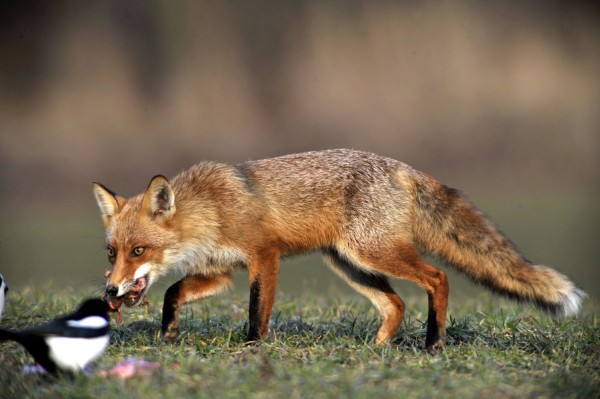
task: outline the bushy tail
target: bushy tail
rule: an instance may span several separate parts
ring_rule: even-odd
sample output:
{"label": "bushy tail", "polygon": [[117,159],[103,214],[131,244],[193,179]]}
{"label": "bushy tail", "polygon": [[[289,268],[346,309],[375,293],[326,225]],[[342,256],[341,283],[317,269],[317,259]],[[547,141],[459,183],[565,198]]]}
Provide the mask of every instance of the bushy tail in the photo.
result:
{"label": "bushy tail", "polygon": [[530,302],[556,316],[568,316],[577,312],[586,294],[564,275],[549,267],[533,264],[522,256],[511,242],[473,205],[456,190],[446,187],[427,175],[415,171],[414,193],[416,202],[413,226],[415,238],[424,251],[434,254],[468,276],[473,280],[495,292],[517,300]]}

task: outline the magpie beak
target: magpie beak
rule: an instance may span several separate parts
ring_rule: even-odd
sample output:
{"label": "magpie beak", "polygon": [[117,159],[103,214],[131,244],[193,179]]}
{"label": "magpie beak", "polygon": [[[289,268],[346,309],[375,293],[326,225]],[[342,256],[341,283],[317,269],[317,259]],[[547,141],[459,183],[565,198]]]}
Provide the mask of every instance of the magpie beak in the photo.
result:
{"label": "magpie beak", "polygon": [[82,303],[75,312],[55,319],[47,323],[20,331],[13,331],[0,329],[0,340],[12,340],[21,344],[46,371],[53,374],[61,372],[70,373],[84,370],[89,364],[100,357],[104,352],[109,342],[110,329],[108,313],[108,305],[100,299],[88,299]]}
{"label": "magpie beak", "polygon": [[8,291],[8,287],[1,273],[0,275],[0,321],[2,318],[2,316],[5,304],[5,298]]}

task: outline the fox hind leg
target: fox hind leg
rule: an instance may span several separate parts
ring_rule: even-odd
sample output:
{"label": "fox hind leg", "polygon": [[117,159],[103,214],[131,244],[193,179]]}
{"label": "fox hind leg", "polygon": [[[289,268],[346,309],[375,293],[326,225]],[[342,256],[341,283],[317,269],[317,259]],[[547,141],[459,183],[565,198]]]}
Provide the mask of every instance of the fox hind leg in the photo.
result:
{"label": "fox hind leg", "polygon": [[445,338],[446,317],[449,289],[448,281],[445,272],[423,261],[414,246],[402,243],[392,246],[379,248],[376,252],[358,249],[351,252],[353,253],[344,252],[344,257],[352,259],[352,263],[362,267],[361,273],[368,275],[369,270],[389,276],[410,281],[424,289],[428,295],[428,322],[425,345],[428,352],[433,352],[442,346]]}
{"label": "fox hind leg", "polygon": [[344,256],[334,249],[327,249],[323,251],[325,260],[332,270],[349,284],[354,289],[369,299],[379,311],[381,319],[381,324],[378,330],[375,340],[375,344],[387,344],[395,337],[403,320],[405,307],[404,303],[400,297],[396,294],[385,276],[368,272],[355,265]]}
{"label": "fox hind leg", "polygon": [[419,286],[426,290],[428,297],[428,315],[426,339],[425,345],[427,350],[432,353],[443,346],[446,332],[446,319],[449,290],[448,280],[445,272],[423,261],[419,257],[419,260],[413,263],[413,270],[406,274],[399,274],[398,278],[406,279],[415,283]]}
{"label": "fox hind leg", "polygon": [[399,245],[392,251],[383,251],[376,256],[377,263],[369,262],[370,258],[366,255],[366,264],[372,264],[387,275],[413,282],[426,291],[428,296],[428,316],[425,348],[430,352],[434,352],[442,346],[445,339],[446,322],[449,288],[447,277],[445,272],[427,263],[421,259],[417,251],[413,246]]}
{"label": "fox hind leg", "polygon": [[179,314],[181,309],[184,304],[205,298],[219,293],[230,287],[232,283],[232,278],[230,274],[223,274],[212,277],[207,277],[199,275],[189,275],[180,280],[168,288],[165,294],[163,308],[163,314],[161,331],[162,335],[165,340],[174,340],[179,334]]}

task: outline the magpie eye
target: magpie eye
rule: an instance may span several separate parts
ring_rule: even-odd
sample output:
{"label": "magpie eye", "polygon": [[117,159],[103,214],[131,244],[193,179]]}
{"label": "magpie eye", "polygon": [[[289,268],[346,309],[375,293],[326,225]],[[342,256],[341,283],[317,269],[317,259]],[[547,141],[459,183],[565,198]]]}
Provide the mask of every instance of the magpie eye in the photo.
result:
{"label": "magpie eye", "polygon": [[136,257],[140,256],[145,252],[145,248],[143,247],[135,247],[132,252],[132,255]]}
{"label": "magpie eye", "polygon": [[110,247],[107,248],[107,253],[109,258],[115,257],[116,254],[114,248]]}

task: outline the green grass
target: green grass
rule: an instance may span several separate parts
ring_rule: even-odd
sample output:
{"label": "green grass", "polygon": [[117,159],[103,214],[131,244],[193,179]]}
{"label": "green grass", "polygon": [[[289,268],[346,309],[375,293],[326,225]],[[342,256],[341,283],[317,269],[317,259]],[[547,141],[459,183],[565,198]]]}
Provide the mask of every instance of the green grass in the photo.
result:
{"label": "green grass", "polygon": [[[404,325],[393,344],[385,347],[373,346],[372,341],[379,322],[373,307],[359,297],[324,297],[308,294],[298,297],[278,297],[268,340],[257,346],[244,346],[247,315],[246,295],[235,294],[220,297],[186,307],[182,314],[182,336],[174,343],[165,343],[159,338],[161,300],[153,297],[150,315],[143,309],[125,309],[125,325],[114,326],[110,347],[94,368],[106,369],[131,356],[159,362],[162,366],[149,377],[135,377],[126,381],[79,375],[74,379],[61,378],[48,380],[36,375],[22,375],[23,364],[31,363],[31,357],[15,343],[0,343],[0,398],[47,397],[82,398],[114,397],[119,398],[287,398],[521,398],[526,397],[587,398],[600,397],[600,331],[596,305],[588,303],[579,318],[556,322],[528,307],[515,306],[499,309],[496,300],[485,305],[473,301],[454,305],[461,316],[449,317],[446,349],[431,357],[423,349],[426,313],[423,298],[407,299],[408,310]],[[51,296],[48,292],[26,290],[18,294],[11,291],[2,323],[3,327],[20,328],[39,323],[75,307],[81,298],[75,295]]]}

